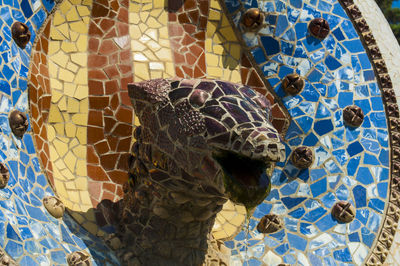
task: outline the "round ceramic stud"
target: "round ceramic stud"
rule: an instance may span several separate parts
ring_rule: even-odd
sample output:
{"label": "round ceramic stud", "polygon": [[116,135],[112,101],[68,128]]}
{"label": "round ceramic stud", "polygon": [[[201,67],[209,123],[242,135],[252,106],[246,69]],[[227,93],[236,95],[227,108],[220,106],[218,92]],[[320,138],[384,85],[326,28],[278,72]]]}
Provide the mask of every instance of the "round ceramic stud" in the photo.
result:
{"label": "round ceramic stud", "polygon": [[27,130],[29,125],[28,120],[26,114],[18,110],[15,110],[11,112],[9,116],[9,124],[11,129],[13,133],[17,138],[21,139]]}
{"label": "round ceramic stud", "polygon": [[346,125],[353,127],[358,127],[362,124],[364,119],[364,115],[362,109],[359,107],[355,105],[349,105],[351,106],[347,106],[343,111],[343,119]]}
{"label": "round ceramic stud", "polygon": [[300,93],[303,89],[305,85],[305,81],[304,80],[299,74],[295,73],[287,75],[283,80],[282,83],[283,90],[288,94],[292,95],[296,95]]}
{"label": "round ceramic stud", "polygon": [[27,25],[21,22],[15,22],[12,26],[11,30],[12,32],[12,37],[15,42],[20,48],[24,49],[29,42],[31,37],[31,33]]}
{"label": "round ceramic stud", "polygon": [[86,251],[75,251],[67,256],[67,262],[69,266],[91,266],[92,264],[90,256]]}
{"label": "round ceramic stud", "polygon": [[274,214],[268,214],[264,216],[258,224],[257,226],[257,230],[261,233],[267,234],[274,233],[282,229],[283,227],[283,222],[280,217]]}
{"label": "round ceramic stud", "polygon": [[0,187],[1,189],[6,187],[7,184],[10,176],[9,171],[5,164],[1,162],[0,163]]}
{"label": "round ceramic stud", "polygon": [[250,8],[243,14],[241,22],[244,27],[247,31],[256,31],[260,29],[264,23],[265,17],[264,13],[261,10],[257,8]]}
{"label": "round ceramic stud", "polygon": [[350,223],[355,217],[356,210],[355,209],[350,202],[346,201],[338,201],[332,208],[332,215],[335,219],[341,223]]}
{"label": "round ceramic stud", "polygon": [[311,20],[308,27],[311,34],[315,37],[319,39],[325,39],[328,35],[330,32],[330,28],[329,24],[325,19],[321,18],[316,18],[312,20]]}
{"label": "round ceramic stud", "polygon": [[61,218],[63,215],[65,211],[65,208],[63,203],[56,197],[52,196],[48,196],[43,199],[43,203],[48,212],[54,217],[57,218]]}
{"label": "round ceramic stud", "polygon": [[304,169],[309,168],[313,162],[314,156],[312,151],[310,148],[305,146],[300,146],[302,147],[298,147],[292,152],[291,159],[291,160],[294,166],[298,167],[296,168]]}

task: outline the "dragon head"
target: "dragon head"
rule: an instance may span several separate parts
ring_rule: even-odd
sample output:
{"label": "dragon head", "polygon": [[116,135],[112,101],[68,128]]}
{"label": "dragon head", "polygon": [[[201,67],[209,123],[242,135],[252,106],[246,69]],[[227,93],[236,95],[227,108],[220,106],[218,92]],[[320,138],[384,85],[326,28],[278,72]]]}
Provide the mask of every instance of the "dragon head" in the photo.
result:
{"label": "dragon head", "polygon": [[269,101],[262,95],[245,86],[222,81],[208,80],[175,80],[157,79],[128,85],[129,94],[141,125],[141,130],[137,137],[137,144],[133,148],[150,181],[166,188],[171,191],[230,198],[234,202],[243,204],[248,208],[254,207],[266,197],[270,189],[270,181],[269,176],[276,162],[285,159],[284,146],[277,132],[270,122]]}

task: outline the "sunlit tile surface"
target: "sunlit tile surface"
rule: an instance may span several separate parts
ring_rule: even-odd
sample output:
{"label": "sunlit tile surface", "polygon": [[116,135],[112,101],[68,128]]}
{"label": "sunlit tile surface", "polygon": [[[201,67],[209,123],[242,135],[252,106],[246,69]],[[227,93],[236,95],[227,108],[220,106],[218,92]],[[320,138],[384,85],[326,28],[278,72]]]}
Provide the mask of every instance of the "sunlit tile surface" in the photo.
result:
{"label": "sunlit tile surface", "polygon": [[[272,179],[273,189],[264,203],[258,206],[250,222],[250,235],[247,241],[244,231],[238,234],[234,240],[226,243],[232,250],[232,264],[249,259],[251,265],[258,265],[279,257],[281,262],[306,265],[332,265],[342,263],[362,264],[379,231],[383,216],[388,189],[389,167],[388,134],[381,94],[375,79],[370,61],[352,24],[340,4],[335,1],[291,1],[287,3],[283,1],[225,1],[226,7],[232,15],[234,23],[238,26],[243,8],[258,7],[265,11],[267,24],[255,37],[253,33],[243,33],[243,38],[249,47],[254,58],[272,86],[283,101],[293,119],[286,136],[288,157],[293,148],[300,145],[311,146],[316,158],[310,169],[299,171],[289,162],[281,163],[275,171]],[[337,200],[349,200],[357,209],[356,219],[348,225],[337,223],[330,214],[330,209]],[[285,227],[277,233],[265,236],[258,233],[255,227],[260,218],[267,213],[274,213],[284,216]],[[306,79],[306,86],[299,96],[285,96],[279,81],[288,74],[294,72],[298,73]],[[342,109],[353,104],[361,106],[366,116],[361,128],[353,129],[343,125]],[[316,17],[324,17],[329,23],[332,32],[325,40],[321,41],[309,35],[307,28],[307,22]],[[246,241],[249,246],[247,252],[245,246]]]}
{"label": "sunlit tile surface", "polygon": [[[191,1],[187,1],[178,19],[171,15],[164,0],[129,0],[128,32],[113,39],[115,46],[121,50],[131,45],[133,81],[182,76],[215,78],[247,84],[267,94],[275,104],[273,114],[284,121],[284,115],[278,104],[279,97],[293,119],[285,136],[288,158],[293,148],[302,145],[312,147],[316,158],[310,169],[299,171],[288,161],[278,164],[272,179],[273,188],[269,196],[253,213],[249,225],[249,233],[244,229],[245,209],[228,201],[217,218],[213,231],[214,238],[226,240],[225,244],[231,251],[231,265],[275,265],[281,263],[304,265],[362,265],[382,225],[388,193],[389,173],[389,150],[387,126],[381,94],[368,56],[350,19],[336,0],[241,0],[210,1],[208,12],[196,10],[204,18],[208,17],[207,23],[190,27],[186,25],[185,13],[189,14]],[[95,264],[118,264],[113,254],[95,234],[100,235],[95,214],[91,209],[98,200],[105,198],[117,199],[121,193],[114,184],[111,188],[98,183],[88,187],[87,159],[89,98],[88,64],[89,34],[89,27],[93,2],[88,0],[65,0],[56,6],[54,1],[2,0],[0,4],[0,156],[12,174],[7,188],[0,190],[0,246],[21,265],[66,265],[66,254],[76,250],[86,249],[92,254]],[[257,33],[245,33],[239,25],[242,12],[251,7],[261,8],[266,14],[265,26]],[[30,134],[26,134],[21,141],[12,136],[8,122],[8,115],[13,108],[30,113]],[[348,225],[339,224],[330,216],[330,209],[337,200],[349,200],[357,209],[356,219]],[[57,193],[76,220],[67,213],[61,221],[50,216],[42,205],[42,198]],[[285,226],[279,232],[269,235],[259,234],[255,228],[259,220],[267,213],[282,215]],[[287,74],[296,72],[305,78],[306,86],[299,96],[286,96],[281,87],[281,81]],[[31,41],[23,51],[12,41],[10,27],[17,20],[26,23],[32,32]],[[364,110],[365,120],[360,128],[352,129],[343,125],[342,110],[353,103]],[[322,16],[330,23],[331,31],[327,38],[321,41],[309,35],[307,29],[309,20]],[[263,80],[267,80],[275,92],[276,97],[263,86]],[[387,260],[389,264],[400,260],[393,251]],[[178,43],[186,37],[197,43],[189,48],[189,43]],[[400,242],[398,235],[394,239],[393,249],[399,248]],[[273,124],[282,132],[284,122]],[[41,38],[32,49],[34,40],[40,32]],[[192,39],[191,30],[197,30],[198,37]],[[176,51],[190,51],[181,58]],[[199,51],[199,58],[193,58],[192,51]]]}

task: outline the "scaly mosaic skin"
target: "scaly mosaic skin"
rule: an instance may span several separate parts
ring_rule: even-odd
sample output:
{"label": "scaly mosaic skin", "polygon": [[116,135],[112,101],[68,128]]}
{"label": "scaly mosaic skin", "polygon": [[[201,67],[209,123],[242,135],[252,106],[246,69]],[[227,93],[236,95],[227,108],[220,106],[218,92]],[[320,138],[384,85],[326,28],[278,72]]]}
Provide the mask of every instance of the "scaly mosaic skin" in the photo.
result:
{"label": "scaly mosaic skin", "polygon": [[240,202],[251,208],[258,204],[264,199],[270,188],[270,180],[266,173],[273,168],[275,162],[285,159],[285,150],[277,132],[269,122],[269,103],[265,97],[244,86],[226,82],[207,80],[172,80],[158,79],[129,85],[129,92],[133,105],[142,127],[136,129],[135,136],[137,140],[133,147],[130,169],[130,185],[125,187],[122,215],[119,226],[119,235],[124,246],[118,251],[123,263],[145,265],[202,265],[207,249],[207,242],[215,217],[228,197],[235,202]]}

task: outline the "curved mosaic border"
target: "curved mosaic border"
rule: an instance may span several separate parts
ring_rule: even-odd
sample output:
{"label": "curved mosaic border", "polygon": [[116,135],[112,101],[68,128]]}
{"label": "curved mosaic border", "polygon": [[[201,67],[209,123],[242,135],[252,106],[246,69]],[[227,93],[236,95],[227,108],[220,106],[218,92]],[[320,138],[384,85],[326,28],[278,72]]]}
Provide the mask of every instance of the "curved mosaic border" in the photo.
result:
{"label": "curved mosaic border", "polygon": [[[31,51],[29,69],[27,80],[28,82],[28,90],[29,107],[27,111],[29,113],[29,117],[32,119],[35,117],[32,112],[31,90],[34,89],[38,90],[38,88],[32,88],[31,79],[32,81],[32,67],[35,63],[32,57],[37,54],[40,56],[40,54],[48,51],[42,51],[40,52],[36,50],[39,42],[41,42],[41,38],[36,34],[43,33],[46,29],[46,27],[49,27],[49,34],[44,37],[49,39],[50,32],[51,22],[57,9],[63,1],[61,0],[57,0],[51,10],[49,11],[46,5],[45,10],[47,15],[40,28],[35,32],[36,36],[33,41]],[[49,176],[48,169],[51,168],[52,170],[52,163],[50,160],[50,153],[47,148],[47,151],[43,151],[46,155],[48,159],[47,165],[44,165],[42,158],[39,155],[40,160],[38,160],[43,173],[48,181],[52,189],[56,195],[58,195],[55,188],[54,183],[52,171]],[[39,151],[36,138],[32,127],[33,143],[36,152]],[[48,145],[47,132],[46,133],[46,137],[43,145]],[[45,126],[43,121],[41,127]],[[43,90],[46,92],[44,87]],[[48,61],[48,58],[45,59]],[[49,113],[49,110],[46,111]],[[50,99],[51,101],[51,94]],[[39,72],[40,75],[40,69]]]}
{"label": "curved mosaic border", "polygon": [[374,37],[367,23],[357,5],[351,0],[339,0],[345,10],[353,23],[368,54],[376,75],[382,93],[388,125],[389,139],[391,150],[391,157],[390,186],[389,201],[386,209],[385,220],[366,260],[366,265],[377,265],[377,263],[384,263],[388,255],[392,245],[397,226],[400,216],[400,126],[399,111],[392,82],[387,69],[386,64],[382,57],[382,55]]}

